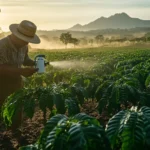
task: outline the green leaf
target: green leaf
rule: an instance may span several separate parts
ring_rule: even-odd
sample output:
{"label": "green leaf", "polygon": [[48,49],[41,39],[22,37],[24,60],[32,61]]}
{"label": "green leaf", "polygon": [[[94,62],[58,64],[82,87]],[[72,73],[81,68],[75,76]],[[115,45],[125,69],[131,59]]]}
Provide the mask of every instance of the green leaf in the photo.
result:
{"label": "green leaf", "polygon": [[45,147],[45,145],[46,139],[49,134],[55,127],[61,119],[63,119],[67,120],[67,117],[63,115],[59,114],[59,115],[54,116],[49,120],[48,120],[42,133],[41,134],[40,138],[38,144],[39,142],[39,147],[41,148]]}
{"label": "green leaf", "polygon": [[58,113],[64,114],[66,110],[65,107],[65,100],[64,100],[62,95],[60,94],[55,94],[55,98],[54,102],[56,106],[56,108]]}
{"label": "green leaf", "polygon": [[78,104],[76,100],[74,99],[73,99],[69,98],[71,99],[66,99],[65,102],[66,106],[68,110],[68,116],[72,116],[79,113],[80,111],[80,109]]}
{"label": "green leaf", "polygon": [[27,145],[29,146],[24,146],[19,148],[19,150],[39,150],[37,146],[38,145]]}
{"label": "green leaf", "polygon": [[117,142],[119,137],[117,136],[122,132],[122,128],[124,128],[124,122],[126,121],[128,114],[129,113],[125,111],[121,111],[118,113],[110,119],[106,127],[106,132],[112,146],[112,148],[114,148]]}

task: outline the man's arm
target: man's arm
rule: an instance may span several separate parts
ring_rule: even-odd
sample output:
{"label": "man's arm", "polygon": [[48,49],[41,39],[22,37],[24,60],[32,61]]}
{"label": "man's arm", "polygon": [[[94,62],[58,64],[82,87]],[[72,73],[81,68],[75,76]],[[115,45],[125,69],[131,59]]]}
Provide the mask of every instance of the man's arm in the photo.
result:
{"label": "man's arm", "polygon": [[1,64],[0,67],[0,77],[2,75],[3,76],[14,77],[22,75],[26,77],[28,77],[35,73],[35,71],[36,73],[38,69],[32,68],[17,68],[10,65],[5,64]]}
{"label": "man's arm", "polygon": [[0,49],[0,78],[1,76],[12,77],[16,77],[22,75],[26,77],[28,77],[35,73],[35,71],[36,73],[38,69],[32,68],[19,68],[12,66],[14,65],[9,65],[8,62],[7,58],[6,51],[2,49]]}

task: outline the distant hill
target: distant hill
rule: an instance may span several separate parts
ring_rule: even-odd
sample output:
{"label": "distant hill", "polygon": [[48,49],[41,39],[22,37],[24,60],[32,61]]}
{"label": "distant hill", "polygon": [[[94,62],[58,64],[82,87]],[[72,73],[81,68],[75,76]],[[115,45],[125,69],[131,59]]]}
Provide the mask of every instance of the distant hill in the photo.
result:
{"label": "distant hill", "polygon": [[[97,30],[83,31],[77,31],[61,30],[53,30],[49,31],[45,30],[39,30],[37,31],[37,35],[41,38],[42,38],[47,41],[53,38],[59,38],[62,33],[70,32],[71,33],[73,37],[80,38],[86,37],[91,38],[93,38],[99,34],[101,34],[105,36],[106,36],[110,35],[108,36],[120,35],[122,37],[134,35],[136,36],[142,34],[142,35],[148,33],[150,33],[150,27],[142,27],[144,28],[136,27],[138,28],[124,29],[101,29]],[[5,36],[9,35],[10,34],[12,33],[8,32],[4,32]]]}
{"label": "distant hill", "polygon": [[96,20],[85,25],[81,25],[79,24],[75,25],[72,27],[67,30],[78,31],[86,31],[91,30],[108,29],[127,29],[139,27],[150,27],[150,20],[143,20],[136,18],[132,18],[128,15],[125,13],[120,13],[113,15],[107,18],[103,17],[101,17]]}
{"label": "distant hill", "polygon": [[53,37],[60,37],[61,33],[71,32],[69,33],[71,33],[73,37],[80,38],[86,37],[93,38],[97,35],[100,34],[105,35],[103,36],[108,35],[112,36],[114,35],[127,36],[135,34],[139,34],[150,33],[150,27],[142,27],[144,28],[136,27],[138,28],[124,29],[101,29],[97,30],[83,31],[75,31],[63,30],[59,30],[45,31],[41,30],[37,31],[37,34],[41,37],[43,37],[43,35],[47,36],[49,39]]}

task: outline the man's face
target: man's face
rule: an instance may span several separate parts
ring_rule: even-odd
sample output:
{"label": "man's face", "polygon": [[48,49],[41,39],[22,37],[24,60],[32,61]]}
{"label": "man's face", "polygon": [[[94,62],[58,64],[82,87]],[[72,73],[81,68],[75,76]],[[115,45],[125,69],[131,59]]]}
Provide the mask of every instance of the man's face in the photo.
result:
{"label": "man's face", "polygon": [[25,46],[28,45],[28,42],[24,41],[20,39],[19,39],[17,43],[18,47],[20,47],[20,48]]}
{"label": "man's face", "polygon": [[12,33],[11,38],[14,44],[17,48],[21,48],[27,45],[28,45],[29,42],[23,41],[25,40],[20,39],[14,35]]}

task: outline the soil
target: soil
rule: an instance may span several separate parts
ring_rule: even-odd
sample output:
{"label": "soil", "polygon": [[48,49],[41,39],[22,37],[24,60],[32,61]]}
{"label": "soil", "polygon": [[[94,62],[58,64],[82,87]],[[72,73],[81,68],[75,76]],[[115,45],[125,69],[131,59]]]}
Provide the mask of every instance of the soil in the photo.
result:
{"label": "soil", "polygon": [[35,114],[33,118],[31,119],[24,118],[26,119],[24,119],[22,124],[20,128],[14,131],[10,130],[11,129],[6,129],[6,128],[3,123],[1,123],[0,128],[0,150],[15,150],[19,149],[20,146],[24,146],[35,143],[37,139],[37,138],[40,134],[40,132],[43,128],[43,115],[42,111],[38,110]]}
{"label": "soil", "polygon": [[[43,114],[41,110],[37,110],[32,119],[30,119],[24,118],[21,126],[22,127],[17,130],[13,131],[9,129],[6,129],[6,128],[3,123],[0,123],[0,150],[18,150],[20,146],[25,146],[30,144],[34,144],[39,136],[41,131],[44,127],[43,122]],[[96,118],[101,124],[101,125],[105,126],[109,119],[109,117],[107,117],[107,113],[106,112],[100,115],[99,114],[96,108],[97,106],[97,105],[96,101],[88,101],[84,103],[82,109],[81,107],[81,112],[83,112],[87,114]]]}

